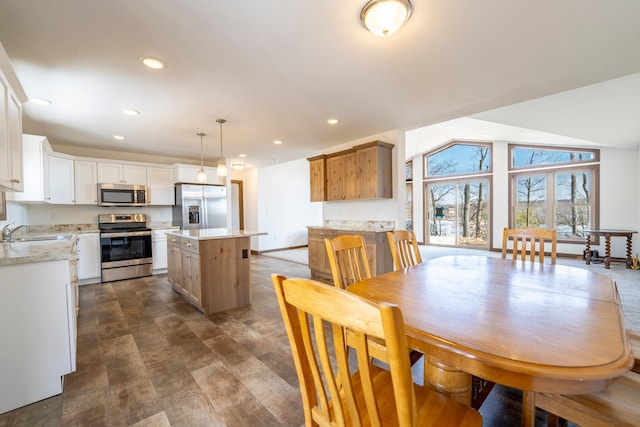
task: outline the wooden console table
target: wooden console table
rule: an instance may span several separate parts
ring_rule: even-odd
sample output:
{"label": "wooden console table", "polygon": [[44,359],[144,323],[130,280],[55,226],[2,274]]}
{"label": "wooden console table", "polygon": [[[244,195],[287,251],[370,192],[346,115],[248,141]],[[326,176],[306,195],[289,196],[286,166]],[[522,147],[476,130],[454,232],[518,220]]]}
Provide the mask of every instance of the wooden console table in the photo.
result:
{"label": "wooden console table", "polygon": [[[599,229],[588,229],[584,231],[587,233],[586,242],[586,249],[585,256],[586,264],[590,266],[592,259],[590,250],[591,244],[591,236],[605,235],[605,257],[599,257],[598,260],[604,260],[605,269],[610,269],[610,264],[612,260],[626,263],[626,268],[631,268],[632,262],[632,235],[638,231],[631,230]],[[617,236],[626,237],[627,241],[626,248],[626,258],[611,258],[611,245],[610,240],[612,236]]]}

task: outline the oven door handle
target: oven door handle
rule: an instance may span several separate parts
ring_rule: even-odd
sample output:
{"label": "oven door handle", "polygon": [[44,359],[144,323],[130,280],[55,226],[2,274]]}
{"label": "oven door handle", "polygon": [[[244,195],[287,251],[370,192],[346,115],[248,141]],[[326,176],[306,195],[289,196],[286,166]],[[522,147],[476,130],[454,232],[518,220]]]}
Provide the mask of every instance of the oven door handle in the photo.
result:
{"label": "oven door handle", "polygon": [[151,236],[152,232],[150,231],[139,231],[135,232],[127,232],[105,233],[101,233],[101,238],[127,237],[144,236]]}

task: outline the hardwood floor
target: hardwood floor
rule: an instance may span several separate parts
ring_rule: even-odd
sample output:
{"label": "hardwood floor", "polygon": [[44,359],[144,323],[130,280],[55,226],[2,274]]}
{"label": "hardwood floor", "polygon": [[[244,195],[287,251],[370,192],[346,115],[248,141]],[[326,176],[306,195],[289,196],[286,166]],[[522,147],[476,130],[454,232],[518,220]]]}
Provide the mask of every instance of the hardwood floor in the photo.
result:
{"label": "hardwood floor", "polygon": [[[88,285],[80,287],[80,315],[78,321],[77,371],[66,377],[63,394],[0,415],[0,426],[296,426],[304,424],[298,385],[287,338],[277,306],[270,278],[272,272],[291,277],[309,277],[309,269],[304,265],[262,256],[252,256],[252,303],[250,307],[216,314],[208,318],[188,304],[171,289],[165,275],[101,284]],[[481,409],[485,426],[518,426],[520,422],[520,395],[518,391],[496,386]],[[538,425],[544,425],[543,414],[539,414]],[[421,378],[422,372],[414,372],[416,378]]]}

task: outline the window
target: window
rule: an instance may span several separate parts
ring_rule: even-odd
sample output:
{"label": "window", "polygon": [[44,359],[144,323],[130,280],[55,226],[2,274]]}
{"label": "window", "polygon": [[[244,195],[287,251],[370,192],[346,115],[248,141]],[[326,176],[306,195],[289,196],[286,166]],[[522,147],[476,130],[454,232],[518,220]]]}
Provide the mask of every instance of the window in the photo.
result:
{"label": "window", "polygon": [[460,247],[489,248],[490,220],[489,215],[492,163],[491,145],[485,143],[453,142],[424,155],[425,179],[424,183],[425,207],[424,229],[429,243]]}
{"label": "window", "polygon": [[599,170],[599,150],[585,150],[575,151],[569,148],[532,147],[526,146],[510,145],[510,190],[512,205],[510,223],[512,227],[537,227],[557,230],[559,241],[584,243],[586,229],[598,227],[597,195]]}
{"label": "window", "polygon": [[406,199],[405,202],[405,226],[407,230],[413,230],[413,169],[412,160],[405,162]]}
{"label": "window", "polygon": [[485,144],[453,142],[434,152],[428,153],[424,156],[425,162],[425,178],[443,177],[447,176],[477,174],[482,172],[487,173],[491,172],[492,165],[490,145]]}

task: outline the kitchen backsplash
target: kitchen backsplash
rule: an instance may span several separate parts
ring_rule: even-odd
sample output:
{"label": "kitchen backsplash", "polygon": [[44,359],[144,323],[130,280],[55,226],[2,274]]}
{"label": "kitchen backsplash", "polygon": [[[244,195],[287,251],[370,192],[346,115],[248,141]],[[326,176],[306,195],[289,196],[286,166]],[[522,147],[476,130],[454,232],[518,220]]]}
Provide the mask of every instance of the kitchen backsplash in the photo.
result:
{"label": "kitchen backsplash", "polygon": [[143,213],[147,215],[147,219],[150,224],[160,223],[161,224],[170,223],[172,219],[171,206],[151,206],[135,208],[115,208],[84,205],[73,205],[23,204],[7,202],[8,221],[15,221],[16,225],[21,224],[29,224],[32,231],[44,226],[47,230],[53,227],[59,227],[63,229],[51,231],[62,231],[67,226],[69,231],[78,226],[84,227],[89,226],[97,229],[98,214],[114,214]]}
{"label": "kitchen backsplash", "polygon": [[371,229],[372,230],[393,229],[395,226],[395,221],[364,220],[324,220],[322,224],[326,227],[337,228],[339,229],[344,228],[350,229],[348,228],[367,230]]}

